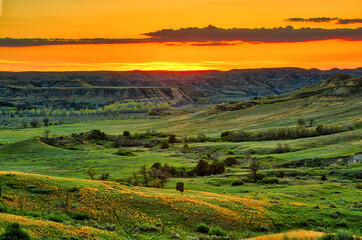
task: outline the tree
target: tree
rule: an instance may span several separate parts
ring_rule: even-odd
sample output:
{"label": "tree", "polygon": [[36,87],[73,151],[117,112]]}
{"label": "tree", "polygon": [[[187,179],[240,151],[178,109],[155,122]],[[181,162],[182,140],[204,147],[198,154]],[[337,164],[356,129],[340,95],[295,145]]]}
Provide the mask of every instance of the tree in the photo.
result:
{"label": "tree", "polygon": [[45,138],[49,138],[50,130],[45,130],[43,134],[44,139]]}
{"label": "tree", "polygon": [[95,168],[94,167],[90,167],[87,171],[87,174],[92,178],[90,179],[94,180],[94,177],[97,173]]}
{"label": "tree", "polygon": [[197,174],[195,175],[201,176],[205,176],[210,175],[210,165],[208,161],[201,159],[198,163],[194,169],[194,172]]}
{"label": "tree", "polygon": [[39,126],[40,124],[38,120],[34,119],[31,121],[30,120],[30,125],[34,128],[40,127]]}
{"label": "tree", "polygon": [[313,127],[313,126],[315,122],[315,120],[313,119],[309,119],[308,124],[309,122],[309,127]]}
{"label": "tree", "polygon": [[257,158],[255,157],[251,158],[250,161],[249,168],[253,177],[255,183],[256,181],[257,183],[257,174],[261,168],[261,166]]}
{"label": "tree", "polygon": [[147,187],[149,187],[148,180],[148,176],[147,169],[146,165],[141,165],[139,172],[143,177],[144,182],[144,186]]}
{"label": "tree", "polygon": [[23,230],[20,225],[19,223],[13,223],[7,226],[4,233],[0,235],[0,240],[30,240],[32,239],[29,233]]}
{"label": "tree", "polygon": [[176,185],[176,190],[181,192],[181,196],[183,194],[184,190],[184,183],[182,182],[177,182]]}
{"label": "tree", "polygon": [[43,122],[45,126],[49,126],[50,122],[50,119],[47,117],[43,119]]}
{"label": "tree", "polygon": [[298,125],[301,126],[305,126],[306,124],[306,120],[301,118],[297,120]]}
{"label": "tree", "polygon": [[224,172],[225,171],[225,167],[223,163],[218,160],[215,160],[211,163],[210,168],[211,174],[220,174]]}

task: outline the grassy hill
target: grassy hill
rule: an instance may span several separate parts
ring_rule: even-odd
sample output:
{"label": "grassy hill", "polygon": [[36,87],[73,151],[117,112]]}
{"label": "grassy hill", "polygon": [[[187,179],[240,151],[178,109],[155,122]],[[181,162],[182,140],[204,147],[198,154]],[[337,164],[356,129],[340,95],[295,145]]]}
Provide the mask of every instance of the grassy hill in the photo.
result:
{"label": "grassy hill", "polygon": [[[361,78],[351,78],[345,75],[338,75],[319,84],[282,95],[267,97],[246,102],[236,102],[205,108],[185,108],[174,110],[171,115],[134,119],[93,121],[36,128],[13,128],[0,130],[0,227],[0,233],[10,222],[18,222],[37,239],[196,239],[239,239],[263,235],[260,239],[282,239],[286,236],[308,237],[312,239],[324,234],[320,232],[337,232],[340,228],[360,236],[361,232],[359,221],[362,217],[361,188],[362,163],[351,163],[351,157],[360,153],[362,148],[362,111]],[[314,131],[320,125],[341,130],[309,136],[286,137],[275,140],[251,139],[235,142],[220,137],[221,133],[227,131],[243,131],[254,136],[284,128]],[[140,169],[143,164],[149,171],[155,163],[165,164],[183,172],[184,176],[169,176],[161,189],[145,187]],[[228,167],[220,174],[200,177],[189,173],[196,167],[200,159],[212,163],[216,159],[223,161],[231,156],[238,163]],[[250,178],[249,160],[256,157],[263,168],[259,172],[265,179],[255,183]],[[201,223],[226,236],[213,237],[196,230]],[[137,142],[135,146],[116,147],[117,139]],[[313,118],[313,125],[297,127],[300,118],[308,121]],[[177,182],[184,182],[185,191],[182,195],[175,188]],[[96,171],[95,180],[90,180],[87,171],[92,166]],[[100,176],[109,173],[108,181],[100,181]],[[277,147],[287,145],[287,151],[278,152]],[[161,149],[162,142],[169,142],[169,148]],[[181,141],[187,136],[188,150]],[[97,132],[101,137],[93,137],[94,129],[101,129]],[[176,142],[170,142],[171,134],[176,134]],[[198,134],[206,134],[204,140],[198,140]],[[122,136],[125,130],[130,131],[130,137]],[[139,177],[137,186],[132,186],[134,179]],[[49,136],[45,137],[44,130],[50,130]],[[131,152],[128,156],[118,152]]]}

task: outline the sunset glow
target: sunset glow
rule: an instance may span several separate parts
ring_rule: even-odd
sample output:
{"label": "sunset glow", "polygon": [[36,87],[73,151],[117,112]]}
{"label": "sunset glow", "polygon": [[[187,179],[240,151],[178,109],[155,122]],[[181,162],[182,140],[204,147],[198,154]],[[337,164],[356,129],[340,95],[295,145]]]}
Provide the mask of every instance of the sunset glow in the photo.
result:
{"label": "sunset glow", "polygon": [[[9,38],[20,39],[29,38],[94,39],[129,39],[132,43],[91,45],[93,44],[37,46],[14,46],[0,45],[0,71],[29,71],[104,70],[205,70],[212,69],[225,70],[237,68],[295,67],[327,69],[336,67],[341,68],[355,68],[361,66],[362,56],[362,37],[359,30],[361,23],[353,23],[344,25],[338,24],[334,21],[326,22],[291,22],[285,20],[291,18],[334,17],[344,19],[357,19],[362,8],[361,2],[356,0],[340,1],[314,1],[292,2],[283,0],[271,1],[266,0],[246,1],[208,1],[204,0],[186,1],[170,1],[164,0],[148,1],[144,0],[135,2],[110,0],[100,1],[94,0],[64,1],[26,0],[4,0],[0,21],[0,38]],[[329,38],[332,33],[311,41],[309,35],[314,37],[316,33],[304,33],[305,40],[298,35],[291,38],[299,40],[276,43],[243,41],[243,37],[239,40],[215,42],[215,37],[222,39],[219,35],[211,35],[214,30],[210,28],[206,33],[210,39],[194,43],[195,38],[177,41],[167,36],[160,41],[153,37],[144,43],[139,40],[148,38],[144,33],[152,33],[165,29],[175,29],[194,27],[202,29],[210,24],[220,29],[229,29],[238,28],[243,29],[266,28],[276,32],[274,38],[283,40],[285,34],[289,34],[287,30],[277,33],[273,28],[293,26],[295,32],[304,27],[323,29],[352,29],[354,41]],[[242,32],[235,36],[246,36]]]}

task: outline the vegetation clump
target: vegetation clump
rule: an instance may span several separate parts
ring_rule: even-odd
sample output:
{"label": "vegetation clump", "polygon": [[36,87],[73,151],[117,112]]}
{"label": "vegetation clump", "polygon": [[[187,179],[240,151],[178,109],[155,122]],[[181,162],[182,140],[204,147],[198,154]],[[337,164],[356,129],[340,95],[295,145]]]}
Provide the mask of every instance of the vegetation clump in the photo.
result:
{"label": "vegetation clump", "polygon": [[30,240],[32,239],[29,233],[22,229],[19,223],[12,223],[5,228],[5,232],[0,235],[0,240]]}

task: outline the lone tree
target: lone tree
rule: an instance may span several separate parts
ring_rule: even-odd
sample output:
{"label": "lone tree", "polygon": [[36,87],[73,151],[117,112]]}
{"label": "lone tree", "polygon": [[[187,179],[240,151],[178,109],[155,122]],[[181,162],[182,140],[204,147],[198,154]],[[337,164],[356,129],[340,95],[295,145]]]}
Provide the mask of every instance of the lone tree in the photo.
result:
{"label": "lone tree", "polygon": [[96,169],[94,167],[91,167],[87,170],[87,174],[92,178],[90,179],[94,180],[94,176],[98,173],[96,173]]}
{"label": "lone tree", "polygon": [[184,183],[182,182],[177,182],[176,185],[176,190],[181,192],[181,196],[183,194],[184,190]]}
{"label": "lone tree", "polygon": [[47,139],[49,138],[50,130],[45,130],[43,134],[43,137]]}
{"label": "lone tree", "polygon": [[49,126],[50,122],[50,119],[47,117],[43,119],[43,122],[45,126]]}
{"label": "lone tree", "polygon": [[256,157],[254,157],[250,159],[250,163],[249,168],[253,177],[255,183],[257,180],[257,174],[261,168],[261,166],[259,162]]}
{"label": "lone tree", "polygon": [[8,225],[5,230],[3,234],[0,235],[0,240],[13,240],[11,239],[18,240],[30,240],[32,239],[28,232],[24,231],[21,227],[19,223],[13,223],[9,225]]}
{"label": "lone tree", "polygon": [[149,187],[148,180],[149,180],[148,177],[148,171],[146,165],[142,165],[140,168],[139,172],[143,177],[144,185],[145,187]]}

